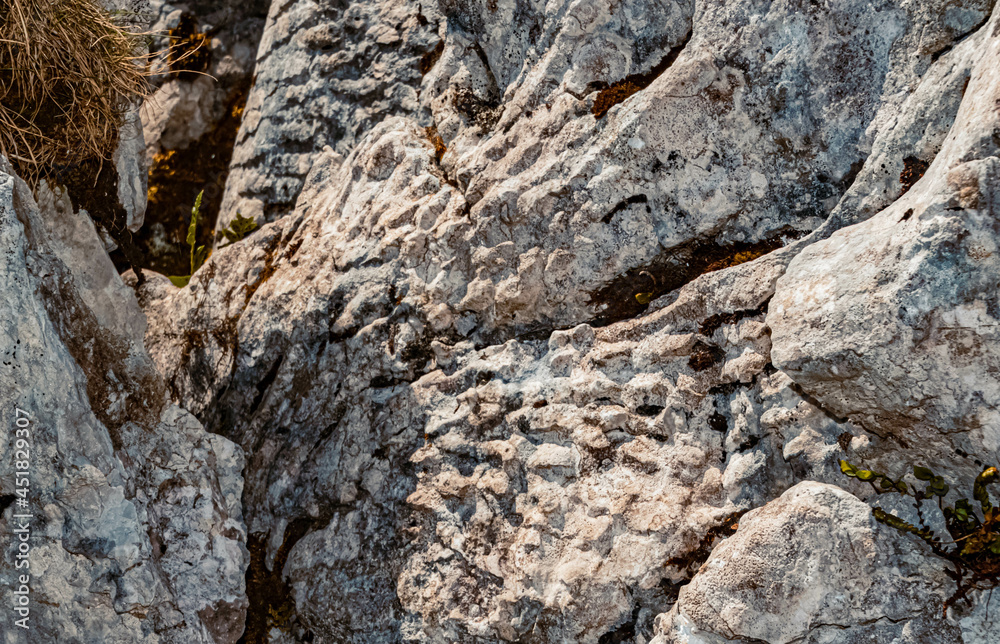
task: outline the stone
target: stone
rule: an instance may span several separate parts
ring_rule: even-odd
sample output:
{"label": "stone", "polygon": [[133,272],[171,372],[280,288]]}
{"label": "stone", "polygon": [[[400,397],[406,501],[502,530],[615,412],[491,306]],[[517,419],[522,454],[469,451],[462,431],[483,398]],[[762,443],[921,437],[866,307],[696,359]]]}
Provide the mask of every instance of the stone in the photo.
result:
{"label": "stone", "polygon": [[[217,250],[183,290],[155,277],[137,289],[149,322],[145,341],[176,402],[247,452],[243,505],[253,560],[247,628],[272,642],[650,641],[690,618],[713,637],[794,637],[784,631],[798,606],[886,644],[898,636],[984,638],[983,599],[947,618],[915,618],[918,602],[940,602],[953,591],[938,561],[907,538],[871,523],[867,489],[840,473],[841,457],[897,469],[950,442],[938,434],[901,446],[855,410],[833,406],[811,370],[812,334],[788,303],[808,257],[847,236],[850,250],[873,236],[850,237],[942,178],[954,131],[986,148],[990,123],[970,124],[988,98],[990,2],[969,1],[949,9],[913,3],[784,4],[552,2],[538,7],[509,2],[384,5],[373,0],[342,9],[293,1],[273,3],[227,188],[221,226],[238,210],[265,224],[241,242]],[[900,560],[931,581],[909,595],[826,610],[804,583],[758,619],[749,608],[728,631],[684,611],[700,582],[722,603],[734,596],[727,580],[697,572],[757,521],[765,545],[772,526],[800,522],[814,504],[835,522],[850,515],[848,535],[820,531],[797,542],[801,561],[830,561],[837,548],[858,540],[879,563],[868,578],[889,585]],[[843,271],[844,291],[870,267],[856,257]],[[907,157],[931,163],[923,181],[911,186]],[[380,51],[385,65],[369,64],[371,79],[350,71]],[[979,200],[971,178],[953,191]],[[842,570],[830,587],[862,583]],[[981,164],[975,186],[992,180]],[[780,583],[759,570],[759,584]]]}
{"label": "stone", "polygon": [[[9,546],[20,538],[13,530],[26,521],[30,529],[28,565],[16,567],[13,555],[0,562],[2,602],[14,607],[18,576],[29,573],[29,629],[31,642],[88,642],[236,643],[246,608],[244,585],[246,535],[240,513],[241,451],[227,439],[210,436],[190,413],[168,402],[166,386],[143,347],[144,317],[134,297],[114,269],[87,214],[73,213],[64,194],[44,190],[41,210],[25,183],[13,176],[5,160],[0,160],[0,235],[3,239],[4,294],[0,324],[4,356],[0,370],[3,415],[0,445],[0,539]],[[11,619],[1,635],[5,643],[25,641]],[[27,470],[27,483],[19,483],[14,470]]]}
{"label": "stone", "polygon": [[945,619],[941,607],[948,598],[949,581],[944,568],[926,557],[924,544],[875,521],[867,504],[836,486],[812,482],[801,482],[770,503],[743,516],[736,534],[720,543],[690,583],[682,588],[672,611],[657,618],[655,643],[716,644],[735,641],[786,644],[793,642],[953,642],[963,641],[961,626]]}
{"label": "stone", "polygon": [[368,0],[352,3],[299,0],[273,2],[258,50],[256,78],[247,103],[233,157],[217,227],[224,228],[238,212],[264,224],[292,211],[306,176],[325,145],[344,155],[373,127],[390,116],[404,114],[416,116],[420,113],[419,92],[423,65],[441,40],[439,32],[443,24],[434,2]]}
{"label": "stone", "polygon": [[993,106],[1000,97],[1000,47],[994,38],[985,38],[998,23],[996,15],[981,30],[984,40],[972,39],[978,55],[954,124],[924,176],[904,195],[876,215],[802,249],[779,280],[766,321],[772,330],[772,358],[777,365],[836,416],[850,418],[875,433],[895,436],[903,447],[920,443],[926,457],[974,479],[978,466],[955,455],[955,449],[982,456],[1000,447],[1000,418],[987,402],[1000,394],[1000,382],[996,375],[999,354],[997,284],[1000,278],[996,249],[1000,241],[994,215],[999,200],[995,188],[1000,167],[1000,143],[994,136],[1000,125]]}
{"label": "stone", "polygon": [[[993,200],[996,7],[984,0],[942,5],[898,1],[823,3],[514,1],[336,4],[280,0],[272,3],[227,184],[219,228],[239,211],[263,224],[244,240],[218,248],[183,290],[157,275],[134,287],[148,320],[145,342],[173,402],[246,453],[242,498],[249,550],[247,642],[706,642],[850,638],[879,642],[991,642],[985,593],[941,617],[937,609],[955,590],[941,563],[916,539],[872,522],[873,491],[841,474],[840,458],[898,475],[928,457],[957,487],[979,472],[971,454],[988,455],[997,423],[987,404],[992,386],[988,322]],[[921,358],[907,309],[933,315],[981,299],[938,324],[964,323],[963,338],[931,335],[934,351]],[[979,258],[945,252],[975,242]],[[744,582],[771,591],[761,599],[741,586]],[[237,486],[219,487],[229,509]],[[942,376],[924,378],[943,359]],[[807,577],[820,564],[827,578]],[[786,527],[804,528],[791,542]]]}

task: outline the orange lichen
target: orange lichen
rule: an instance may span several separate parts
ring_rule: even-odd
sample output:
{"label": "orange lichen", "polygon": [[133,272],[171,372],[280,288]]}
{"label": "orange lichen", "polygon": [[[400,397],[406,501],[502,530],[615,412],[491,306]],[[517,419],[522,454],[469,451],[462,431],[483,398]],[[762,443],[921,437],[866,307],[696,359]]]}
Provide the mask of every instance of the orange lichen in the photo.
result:
{"label": "orange lichen", "polygon": [[211,51],[209,38],[206,34],[198,31],[196,19],[192,14],[184,13],[180,18],[176,27],[169,30],[170,46],[167,57],[172,71],[178,74],[182,78],[205,72],[209,67],[211,60]]}
{"label": "orange lichen", "polygon": [[630,75],[621,80],[606,86],[601,89],[596,98],[591,110],[597,119],[603,118],[613,106],[622,102],[634,94],[648,86],[674,63],[690,38],[690,33],[684,41],[672,49],[654,66],[647,73]]}
{"label": "orange lichen", "polygon": [[444,40],[440,40],[434,49],[429,51],[422,56],[419,64],[421,75],[427,75],[434,66],[437,63],[444,51],[445,45]]}
{"label": "orange lichen", "polygon": [[649,83],[643,84],[635,81],[631,76],[600,91],[596,99],[592,108],[592,112],[597,119],[603,118],[613,106],[622,102],[645,87]]}
{"label": "orange lichen", "polygon": [[444,155],[447,151],[447,147],[435,126],[432,125],[425,128],[425,133],[428,139],[434,148],[437,161],[440,162]]}

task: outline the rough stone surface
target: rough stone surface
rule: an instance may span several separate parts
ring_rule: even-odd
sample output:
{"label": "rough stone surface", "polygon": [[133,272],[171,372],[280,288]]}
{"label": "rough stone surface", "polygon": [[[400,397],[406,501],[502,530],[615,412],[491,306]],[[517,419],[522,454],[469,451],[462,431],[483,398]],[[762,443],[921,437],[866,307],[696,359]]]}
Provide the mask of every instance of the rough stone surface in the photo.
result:
{"label": "rough stone surface", "polygon": [[[118,277],[88,216],[73,213],[65,197],[47,192],[40,211],[26,185],[11,175],[5,160],[0,160],[0,235],[3,239],[4,295],[0,311],[3,358],[0,374],[2,404],[0,434],[0,499],[4,515],[0,533],[6,555],[0,563],[1,602],[12,608],[20,574],[30,574],[30,630],[13,626],[13,611],[4,619],[3,642],[120,642],[235,643],[247,604],[244,592],[245,530],[240,516],[241,452],[229,440],[207,434],[194,416],[167,401],[165,384],[142,346],[146,323],[134,297]],[[14,514],[30,514],[29,567],[16,566],[13,546],[22,535],[14,530],[26,522]],[[28,485],[18,483],[14,473],[27,450]],[[28,438],[15,433],[27,420]]]}
{"label": "rough stone surface", "polygon": [[263,223],[290,212],[317,154],[328,144],[342,154],[350,150],[370,128],[389,116],[400,114],[416,115],[420,110],[421,61],[434,52],[444,24],[433,2],[368,0],[358,2],[301,0],[273,1],[258,52],[255,83],[251,91],[234,153],[218,225],[224,228],[237,212]]}
{"label": "rough stone surface", "polygon": [[[990,456],[1000,448],[1000,417],[993,401],[1000,395],[1000,304],[997,287],[1000,277],[998,213],[1000,209],[1000,112],[1000,43],[994,31],[1000,23],[996,17],[968,42],[977,55],[955,122],[925,175],[912,189],[877,215],[807,247],[797,255],[780,281],[766,319],[773,332],[773,361],[834,414],[853,419],[871,431],[896,437],[904,446],[920,443],[935,459],[954,460],[955,449]],[[975,477],[975,464],[965,463],[963,475]]]}
{"label": "rough stone surface", "polygon": [[[947,599],[951,584],[941,568],[929,561],[922,545],[875,521],[867,504],[838,487],[803,481],[767,505],[744,516],[735,535],[718,546],[692,581],[681,589],[677,603],[669,613],[656,619],[658,635],[651,643],[718,644],[729,642],[766,642],[770,644],[854,642],[864,641],[939,644],[962,641],[962,626],[946,621],[940,610],[933,610]],[[1000,634],[993,626],[992,638]]]}
{"label": "rough stone surface", "polygon": [[[146,172],[148,167],[144,159],[145,138],[137,107],[128,112],[119,131],[119,141],[111,159],[118,171],[118,197],[127,214],[126,225],[131,232],[136,232],[142,227],[146,206],[147,184]],[[151,23],[152,9],[150,0],[101,0],[101,5],[111,13],[117,23],[138,32],[147,29]]]}
{"label": "rough stone surface", "polygon": [[[794,543],[804,571],[854,543],[874,573],[831,575],[829,589],[859,583],[878,593],[903,561],[924,576],[895,605],[846,603],[827,613],[805,582],[776,591],[773,618],[751,605],[726,628],[697,613],[704,637],[838,642],[833,620],[874,641],[986,641],[981,601],[960,614],[894,623],[951,594],[940,562],[909,540],[873,526],[864,502],[829,484],[871,495],[841,475],[836,461],[846,457],[893,468],[943,450],[944,438],[901,444],[892,437],[938,430],[911,423],[889,437],[857,410],[829,405],[822,375],[842,358],[814,354],[809,320],[791,305],[805,267],[843,281],[844,298],[878,294],[854,285],[876,267],[859,251],[873,227],[919,196],[952,156],[978,169],[961,186],[989,185],[992,121],[978,112],[994,101],[991,3],[961,5],[770,3],[517,3],[500,1],[423,7],[358,3],[321,26],[312,3],[274,3],[258,62],[258,77],[233,163],[224,214],[238,209],[273,222],[233,247],[218,250],[185,290],[153,280],[139,292],[150,322],[146,340],[177,401],[248,453],[244,499],[248,531],[266,546],[265,566],[280,568],[293,608],[285,621],[266,621],[273,642],[646,642],[671,635],[694,591],[677,589],[691,578],[710,587],[711,606],[745,603],[726,579],[695,573],[741,512],[766,504],[800,481],[813,481],[749,519],[764,546],[814,504],[830,523],[848,513],[857,525],[837,533],[818,529]],[[368,104],[327,77],[378,48],[384,33],[396,58],[370,81],[407,89],[408,102]],[[838,269],[807,259],[843,238],[851,262]],[[886,251],[884,274],[899,281],[922,268]],[[977,198],[976,237],[990,238],[987,195]],[[892,397],[851,393],[850,400],[887,413]],[[988,379],[989,363],[963,358],[965,380]],[[991,434],[981,429],[964,443],[967,453],[982,454]],[[927,177],[911,188],[910,158],[931,164]],[[800,605],[811,614],[801,632],[784,631]],[[353,15],[361,19],[349,49],[339,31]],[[759,571],[760,584],[781,584],[778,567]],[[318,32],[341,53],[308,49]],[[312,114],[318,108],[350,115],[332,124]],[[842,318],[820,319],[838,334],[852,332]],[[436,51],[421,72],[414,50]],[[949,271],[980,279],[949,256]],[[973,465],[939,460],[965,477]],[[902,363],[908,352],[885,349]]]}
{"label": "rough stone surface", "polygon": [[[103,594],[105,622],[140,641],[234,641],[246,627],[248,643],[777,643],[982,644],[996,640],[987,591],[940,610],[956,589],[945,564],[918,539],[874,522],[871,504],[913,520],[913,510],[841,475],[842,457],[899,476],[919,462],[948,475],[953,500],[1000,448],[997,266],[1000,156],[1000,12],[990,0],[841,2],[494,0],[424,2],[273,0],[225,190],[219,227],[239,211],[265,224],[246,239],[216,250],[183,290],[154,274],[141,286],[127,274],[149,323],[145,330],[112,272],[88,269],[93,243],[56,194],[39,195],[58,226],[33,248],[66,269],[9,260],[33,284],[72,283],[94,324],[37,332],[87,374],[56,406],[91,409],[97,420],[71,427],[109,438],[101,457],[77,457],[109,480],[100,512],[83,503],[57,506],[114,520],[58,519],[66,553],[94,547],[88,529],[135,533],[137,561],[166,581]],[[212,129],[215,100],[205,80],[161,89],[167,110],[144,121],[153,152],[195,140]],[[97,329],[116,329],[132,349],[107,374]],[[110,558],[89,557],[79,578],[106,580]],[[9,289],[59,321],[62,308],[38,304],[31,285]],[[53,469],[53,500],[83,474]],[[162,4],[157,15],[169,27],[179,6]],[[186,9],[207,16],[215,5],[192,1]],[[129,406],[140,393],[152,416]]]}

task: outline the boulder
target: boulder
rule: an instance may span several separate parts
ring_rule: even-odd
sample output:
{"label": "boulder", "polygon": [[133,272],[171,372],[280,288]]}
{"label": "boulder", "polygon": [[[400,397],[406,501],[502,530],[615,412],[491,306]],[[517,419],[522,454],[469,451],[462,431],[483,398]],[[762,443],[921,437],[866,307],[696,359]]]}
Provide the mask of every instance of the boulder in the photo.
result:
{"label": "boulder", "polygon": [[[242,453],[230,440],[208,434],[194,416],[168,401],[166,385],[143,346],[145,319],[132,293],[117,274],[89,217],[74,212],[64,194],[40,189],[43,205],[40,210],[28,188],[0,158],[0,235],[3,239],[4,296],[0,305],[0,331],[4,355],[0,368],[0,416],[0,537],[11,556],[0,561],[1,597],[8,609],[17,605],[20,585],[28,586],[27,632],[14,625],[12,611],[3,630],[3,642],[23,642],[22,632],[33,642],[117,642],[236,643],[247,606],[244,590],[246,535],[240,508]],[[10,546],[22,542],[27,534],[25,558],[16,559]]]}

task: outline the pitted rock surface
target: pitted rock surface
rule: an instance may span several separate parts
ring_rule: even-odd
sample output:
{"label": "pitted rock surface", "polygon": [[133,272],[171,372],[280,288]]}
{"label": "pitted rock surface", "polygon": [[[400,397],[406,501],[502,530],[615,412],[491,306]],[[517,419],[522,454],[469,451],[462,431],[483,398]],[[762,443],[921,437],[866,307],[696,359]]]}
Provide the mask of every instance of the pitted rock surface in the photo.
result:
{"label": "pitted rock surface", "polygon": [[[887,383],[871,393],[833,402],[825,375],[839,359],[829,338],[813,345],[809,305],[796,300],[797,284],[818,271],[844,283],[845,302],[904,278],[903,254],[861,255],[878,227],[942,185],[969,200],[977,243],[990,252],[991,123],[985,112],[997,84],[990,75],[996,11],[988,1],[945,7],[892,2],[831,6],[819,3],[518,3],[501,1],[413,7],[362,2],[329,19],[328,30],[345,29],[350,15],[362,21],[344,61],[391,37],[395,54],[431,50],[427,65],[389,66],[370,80],[407,88],[408,103],[381,102],[375,112],[322,74],[340,69],[327,52],[307,53],[321,10],[308,3],[274,3],[258,64],[258,78],[227,189],[229,217],[238,208],[270,223],[238,244],[217,251],[184,290],[156,280],[139,291],[150,325],[146,340],[177,401],[247,452],[245,519],[288,589],[290,618],[267,622],[273,642],[643,642],[677,635],[688,581],[709,584],[715,602],[735,601],[734,591],[700,567],[746,511],[817,481],[816,508],[863,508],[871,492],[840,474],[838,459],[864,460],[894,472],[921,458],[966,476],[974,467],[939,430],[894,410],[884,387],[909,386],[873,362],[854,361]],[[889,542],[932,582],[915,586],[906,602],[938,606],[947,592],[941,564],[920,544],[889,534]],[[982,611],[981,602],[964,613],[913,621],[918,637],[982,641],[983,626],[955,626]],[[906,631],[887,603],[836,618],[882,643]],[[767,632],[766,614],[751,607],[732,629],[699,621],[706,643]],[[962,357],[967,345],[945,342],[934,353],[963,361],[963,381],[996,382],[987,362]],[[821,560],[841,542],[821,535],[797,542],[803,561]],[[794,636],[836,642],[820,613]],[[877,585],[896,563],[894,549],[857,583]],[[961,438],[964,454],[991,450],[988,430]],[[356,115],[331,124],[309,114],[320,105]],[[869,422],[869,409],[904,419],[891,432]],[[819,318],[828,337],[851,333],[852,324]],[[891,358],[906,363],[911,345],[892,345]],[[838,303],[814,297],[817,317]],[[948,183],[953,158],[969,170]],[[817,257],[842,247],[834,268]],[[773,521],[787,521],[791,508],[778,504]],[[970,272],[938,254],[956,275]],[[866,387],[858,377],[839,387]]]}
{"label": "pitted rock surface", "polygon": [[[948,565],[917,538],[875,522],[870,505],[911,518],[913,510],[840,473],[840,458],[901,477],[917,462],[949,475],[952,503],[1000,447],[996,217],[1000,168],[1000,12],[990,0],[799,2],[648,0],[492,0],[424,2],[273,0],[255,62],[236,54],[236,31],[219,35],[236,75],[255,75],[226,182],[218,229],[240,212],[262,225],[243,241],[217,248],[183,290],[155,274],[135,290],[147,327],[112,270],[94,268],[85,224],[52,193],[39,194],[43,211],[62,223],[44,238],[5,233],[30,251],[8,256],[15,300],[41,320],[31,346],[53,350],[74,388],[54,388],[55,376],[31,361],[32,377],[59,398],[44,423],[98,437],[60,451],[77,469],[53,460],[49,544],[55,556],[83,551],[81,584],[61,584],[66,624],[106,625],[109,640],[367,643],[590,643],[993,642],[988,590],[942,607],[956,591]],[[194,142],[213,121],[217,100],[206,80],[164,83],[165,110],[144,121],[151,153]],[[189,1],[182,7],[204,18],[250,8]],[[71,608],[93,595],[102,612],[88,624]],[[169,27],[181,6],[159,3],[157,20]],[[89,584],[114,578],[123,570],[116,595]],[[77,423],[57,419],[56,408],[76,409]]]}

